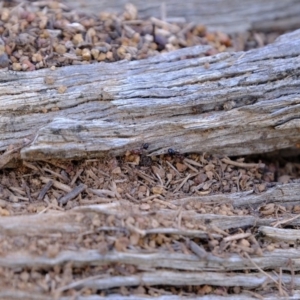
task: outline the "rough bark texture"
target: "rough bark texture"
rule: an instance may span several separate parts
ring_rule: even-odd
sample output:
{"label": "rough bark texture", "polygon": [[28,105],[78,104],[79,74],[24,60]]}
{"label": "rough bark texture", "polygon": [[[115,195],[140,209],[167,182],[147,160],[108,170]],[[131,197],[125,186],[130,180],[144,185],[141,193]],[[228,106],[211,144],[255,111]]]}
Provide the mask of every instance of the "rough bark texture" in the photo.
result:
{"label": "rough bark texture", "polygon": [[[109,64],[105,63],[90,65],[64,67],[54,71],[46,70],[23,73],[1,72],[0,77],[0,149],[4,150],[8,145],[22,142],[24,136],[34,141],[22,150],[22,158],[31,160],[50,158],[78,158],[101,156],[107,153],[114,155],[122,154],[127,150],[138,148],[145,142],[150,144],[149,153],[154,155],[168,152],[168,148],[173,148],[182,152],[207,152],[225,155],[241,155],[271,151],[296,146],[299,141],[299,126],[300,100],[298,91],[300,68],[299,58],[300,40],[281,38],[278,42],[260,49],[247,52],[225,53],[209,57],[201,57],[209,48],[201,46],[179,50],[175,52],[140,61],[123,61]],[[62,94],[57,91],[61,85],[67,87],[66,92]],[[180,60],[181,57],[188,54],[196,58]],[[50,85],[44,82],[55,82]],[[208,62],[210,67],[206,68]]]}
{"label": "rough bark texture", "polygon": [[[250,29],[267,30],[282,29],[282,30],[299,28],[299,22],[300,2],[293,0],[280,1],[272,0],[246,0],[242,1],[236,0],[214,0],[164,1],[155,0],[151,1],[131,0],[130,2],[136,5],[139,11],[139,16],[142,18],[154,16],[161,18],[183,18],[188,22],[203,23],[211,30],[218,30],[231,33],[239,32],[243,32]],[[102,11],[122,12],[124,5],[129,2],[126,0],[109,0],[101,1],[95,0],[79,1],[65,0],[66,3],[83,11],[96,14]],[[165,9],[161,7],[164,2]]]}

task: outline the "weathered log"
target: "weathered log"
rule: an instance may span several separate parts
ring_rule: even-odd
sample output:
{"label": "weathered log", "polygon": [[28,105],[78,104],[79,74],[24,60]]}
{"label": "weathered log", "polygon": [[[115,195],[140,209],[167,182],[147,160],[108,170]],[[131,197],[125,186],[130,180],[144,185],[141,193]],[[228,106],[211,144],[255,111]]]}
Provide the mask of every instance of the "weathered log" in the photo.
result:
{"label": "weathered log", "polygon": [[[100,289],[127,286],[136,286],[142,283],[149,285],[181,285],[196,284],[219,285],[231,274],[225,286],[239,286],[243,288],[256,288],[270,279],[269,284],[277,286],[281,278],[282,282],[287,285],[293,282],[293,288],[300,288],[300,275],[290,275],[286,273],[281,276],[263,270],[281,269],[288,272],[292,265],[295,272],[300,270],[299,252],[296,248],[282,249],[277,249],[271,252],[265,251],[259,255],[252,254],[251,258],[232,253],[220,256],[208,252],[201,260],[195,253],[181,253],[171,252],[154,249],[150,252],[141,252],[133,249],[123,252],[113,250],[102,253],[98,249],[74,248],[81,236],[92,234],[103,231],[109,234],[117,230],[138,231],[141,236],[156,234],[168,234],[168,236],[195,237],[206,240],[208,235],[212,238],[225,241],[229,236],[224,236],[212,233],[210,226],[216,225],[223,229],[228,228],[239,228],[245,226],[242,218],[225,216],[204,215],[189,211],[182,211],[182,218],[196,224],[199,217],[209,220],[208,232],[198,230],[158,228],[146,229],[133,228],[124,222],[124,227],[116,227],[102,226],[91,229],[90,225],[95,216],[113,215],[119,220],[126,218],[137,211],[138,205],[129,203],[123,200],[119,200],[114,203],[97,205],[81,206],[65,212],[18,216],[0,218],[0,235],[6,237],[6,246],[17,241],[24,243],[22,248],[13,247],[0,257],[0,267],[9,269],[50,269],[55,266],[62,267],[69,261],[75,268],[96,267],[123,264],[135,266],[138,270],[134,275],[105,277],[101,275],[94,277],[87,277],[59,287],[55,293],[84,288],[91,288]],[[48,245],[49,238],[60,240],[65,240],[63,246],[59,247],[54,254],[49,252],[32,253],[30,248],[25,245],[33,238],[38,238],[40,245]],[[177,210],[163,210],[156,214],[144,213],[142,218],[161,219],[174,219],[178,212]],[[269,225],[273,222],[283,221],[281,219],[257,218],[244,216],[244,218],[252,218],[252,224],[246,224],[246,226]],[[0,298],[10,294],[10,299],[18,299],[18,294],[9,290],[1,289]],[[275,239],[280,242],[286,240],[285,235],[279,233],[285,229],[280,229]],[[35,290],[31,299],[49,299],[44,297],[38,298],[39,292]],[[259,231],[275,230],[270,227],[260,226]],[[245,275],[245,270],[259,270],[259,273],[250,273]],[[23,298],[27,299],[26,292],[18,291]],[[228,227],[229,218],[234,225]],[[248,206],[247,198],[244,206]],[[292,190],[292,185],[287,185]],[[70,299],[62,297],[60,299]],[[213,222],[217,219],[217,223]]]}
{"label": "weathered log", "polygon": [[[185,49],[139,61],[123,61],[109,64],[103,63],[88,65],[64,67],[53,71],[47,69],[24,73],[1,72],[0,77],[0,149],[4,150],[8,145],[22,142],[24,136],[34,141],[21,151],[22,158],[31,160],[53,158],[80,158],[102,156],[107,153],[114,155],[122,154],[127,150],[138,148],[145,142],[149,143],[149,154],[154,155],[166,153],[170,147],[183,152],[207,152],[225,155],[243,155],[270,151],[296,146],[300,140],[299,133],[299,124],[300,101],[298,87],[300,83],[300,65],[298,56],[300,52],[300,39],[290,40],[282,38],[277,42],[266,47],[247,52],[223,53],[209,57],[198,57],[207,51],[208,47],[200,46]],[[66,92],[62,94],[57,91],[61,85],[67,87]],[[187,54],[198,58],[179,60]],[[207,62],[211,66],[206,69]]]}
{"label": "weathered log", "polygon": [[211,204],[216,203],[220,204],[224,203],[228,203],[232,204],[234,208],[241,207],[249,206],[256,210],[260,205],[270,203],[276,203],[282,205],[292,205],[299,204],[300,198],[300,186],[298,182],[280,185],[277,185],[260,194],[256,194],[251,191],[242,192],[238,193],[224,194],[207,195],[197,196],[193,196],[174,200],[170,203],[177,205],[185,205],[189,203],[196,203],[197,201],[201,201],[201,203],[206,203]]}
{"label": "weathered log", "polygon": [[[164,6],[162,6],[162,1],[157,0],[151,1],[147,1],[131,0],[130,2],[137,6],[140,18],[145,18],[154,16],[160,18],[167,18],[174,19],[183,18],[188,22],[203,23],[211,30],[218,30],[231,33],[240,32],[244,32],[249,29],[266,30],[282,29],[282,30],[299,28],[299,22],[300,2],[292,0],[287,0],[283,2],[274,0],[257,0],[253,1],[249,0],[240,1],[236,0],[207,0],[171,1],[164,1]],[[73,7],[89,13],[99,13],[103,11],[109,11],[119,13],[123,11],[124,5],[129,2],[126,0],[115,0],[97,1],[98,0],[78,1],[67,0],[64,2]]]}

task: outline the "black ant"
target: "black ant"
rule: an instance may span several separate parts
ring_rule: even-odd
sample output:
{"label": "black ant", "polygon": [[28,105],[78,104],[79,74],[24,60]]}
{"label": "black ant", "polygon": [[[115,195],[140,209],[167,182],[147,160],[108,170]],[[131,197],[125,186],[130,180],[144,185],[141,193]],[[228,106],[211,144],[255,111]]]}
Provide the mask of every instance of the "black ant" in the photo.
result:
{"label": "black ant", "polygon": [[171,158],[175,158],[181,161],[184,159],[184,155],[178,151],[171,148],[168,149],[168,154]]}
{"label": "black ant", "polygon": [[141,149],[135,149],[130,151],[130,154],[135,155],[140,155],[140,166],[150,166],[152,163],[152,158],[147,156],[147,151],[145,151],[149,148],[149,144],[148,143],[144,143],[140,148]]}
{"label": "black ant", "polygon": [[148,143],[144,143],[139,149],[134,149],[130,151],[130,153],[136,155],[140,155],[144,154],[147,149],[148,149],[149,145]]}

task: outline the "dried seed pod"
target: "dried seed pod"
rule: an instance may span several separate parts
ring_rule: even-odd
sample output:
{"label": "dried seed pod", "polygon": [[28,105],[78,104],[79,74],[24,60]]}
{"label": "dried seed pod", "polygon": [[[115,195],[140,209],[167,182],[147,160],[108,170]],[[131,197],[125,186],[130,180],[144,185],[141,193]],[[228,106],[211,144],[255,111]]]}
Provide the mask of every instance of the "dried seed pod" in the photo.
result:
{"label": "dried seed pod", "polygon": [[110,51],[109,50],[106,54],[106,58],[109,60],[113,60],[113,53]]}
{"label": "dried seed pod", "polygon": [[42,16],[39,21],[39,28],[41,29],[45,29],[47,25],[48,21],[48,17],[44,16]]}
{"label": "dried seed pod", "polygon": [[151,192],[154,194],[159,194],[159,195],[164,193],[164,188],[161,186],[155,186],[151,188]]}
{"label": "dried seed pod", "polygon": [[119,47],[117,50],[117,54],[119,58],[124,59],[126,52],[126,48],[123,46]]}
{"label": "dried seed pod", "polygon": [[72,40],[75,46],[76,45],[77,45],[83,42],[84,41],[83,37],[81,33],[77,33],[79,34],[74,35],[73,40]]}
{"label": "dried seed pod", "polygon": [[85,48],[82,50],[82,59],[86,61],[90,61],[91,59],[91,51],[89,49]]}
{"label": "dried seed pod", "polygon": [[97,59],[97,61],[102,61],[106,60],[106,53],[100,53]]}
{"label": "dried seed pod", "polygon": [[65,46],[66,45],[59,44],[57,45],[55,45],[54,48],[55,52],[56,52],[61,55],[65,54],[67,50]]}
{"label": "dried seed pod", "polygon": [[32,56],[32,61],[35,62],[41,62],[43,58],[41,54],[39,53],[34,53]]}
{"label": "dried seed pod", "polygon": [[26,63],[24,63],[20,66],[22,66],[22,71],[27,71],[29,69],[29,65]]}
{"label": "dried seed pod", "polygon": [[21,71],[22,69],[22,65],[20,63],[16,62],[12,64],[12,70],[15,71]]}
{"label": "dried seed pod", "polygon": [[96,36],[96,30],[94,28],[90,28],[87,30],[86,37],[90,37],[89,38],[91,41],[93,37]]}
{"label": "dried seed pod", "polygon": [[92,49],[91,52],[93,58],[97,60],[99,56],[100,51],[97,49]]}

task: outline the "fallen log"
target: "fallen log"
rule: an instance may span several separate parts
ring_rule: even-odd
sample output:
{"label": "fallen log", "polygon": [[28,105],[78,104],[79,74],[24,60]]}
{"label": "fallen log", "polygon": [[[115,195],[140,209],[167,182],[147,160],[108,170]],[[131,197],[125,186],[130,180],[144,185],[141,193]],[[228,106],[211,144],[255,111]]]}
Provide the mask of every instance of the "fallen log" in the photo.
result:
{"label": "fallen log", "polygon": [[[35,270],[57,268],[67,268],[66,264],[70,262],[73,268],[96,268],[100,271],[99,275],[86,277],[82,279],[74,280],[66,284],[62,282],[53,293],[58,294],[70,290],[79,290],[85,287],[100,289],[127,286],[137,286],[142,282],[150,286],[155,285],[200,285],[204,284],[218,286],[230,275],[230,280],[227,280],[226,286],[239,286],[243,288],[258,288],[265,282],[277,287],[281,279],[286,285],[292,282],[297,290],[300,286],[299,275],[290,275],[285,273],[281,275],[267,271],[271,269],[281,269],[287,272],[291,270],[291,264],[295,272],[300,269],[299,258],[299,252],[296,248],[278,249],[271,251],[264,250],[259,256],[252,252],[251,257],[234,253],[226,253],[218,255],[213,252],[205,252],[206,255],[201,258],[195,253],[191,252],[180,253],[157,248],[150,251],[142,251],[134,247],[122,251],[115,249],[108,251],[101,250],[100,245],[107,244],[103,241],[94,249],[79,246],[81,241],[86,238],[99,236],[95,233],[105,232],[105,238],[108,242],[112,239],[117,240],[118,236],[114,232],[121,232],[126,236],[132,229],[126,222],[122,222],[126,227],[97,226],[101,223],[95,223],[96,219],[106,224],[109,216],[117,216],[116,220],[120,220],[135,212],[137,208],[134,204],[131,209],[124,209],[127,205],[114,203],[102,205],[93,205],[78,207],[66,212],[6,217],[0,219],[0,236],[6,240],[1,249],[0,268],[12,269],[32,268]],[[192,231],[197,232],[199,239],[205,240],[204,234],[221,241],[228,241],[230,236],[217,235],[209,232],[199,235],[200,231],[174,228],[173,233],[160,231],[160,227],[153,230],[145,229],[139,229],[141,234],[145,230],[145,236],[165,233],[177,240],[176,236],[189,236]],[[108,265],[116,266],[121,265],[133,266],[136,270],[135,274],[109,276],[103,275]],[[284,231],[288,233],[289,229],[277,229],[261,225],[258,230],[265,232],[271,238],[275,237],[267,233],[277,231],[276,239],[283,242],[286,238]],[[187,212],[184,218],[188,218],[195,223],[197,219],[196,213]],[[219,227],[226,223],[227,216],[219,216]],[[259,273],[253,273],[245,274],[245,270],[260,271]],[[149,218],[154,219],[160,217],[149,213]],[[165,218],[169,218],[167,211],[163,211]],[[27,247],[36,240],[36,246]],[[39,291],[34,290],[33,294],[38,295]],[[95,224],[95,228],[91,228],[91,224]],[[265,223],[271,221],[266,218]],[[16,247],[16,243],[23,247]],[[173,214],[177,211],[168,211]],[[258,220],[258,224],[264,222]]]}
{"label": "fallen log", "polygon": [[[149,155],[156,155],[165,153],[172,148],[184,153],[191,152],[209,152],[213,154],[232,155],[244,155],[271,151],[297,146],[299,141],[299,83],[300,65],[298,56],[300,52],[300,39],[291,40],[281,37],[277,42],[262,48],[245,52],[225,53],[203,58],[209,46],[198,46],[181,50],[139,61],[107,63],[65,67],[52,71],[48,69],[23,73],[1,72],[0,77],[0,149],[4,150],[11,144],[21,144],[25,137],[33,142],[21,149],[21,158],[29,160],[55,158],[70,159],[75,158],[98,157],[106,154],[121,155],[126,151],[141,147],[144,142],[149,143]],[[187,55],[194,58],[180,59]]]}

